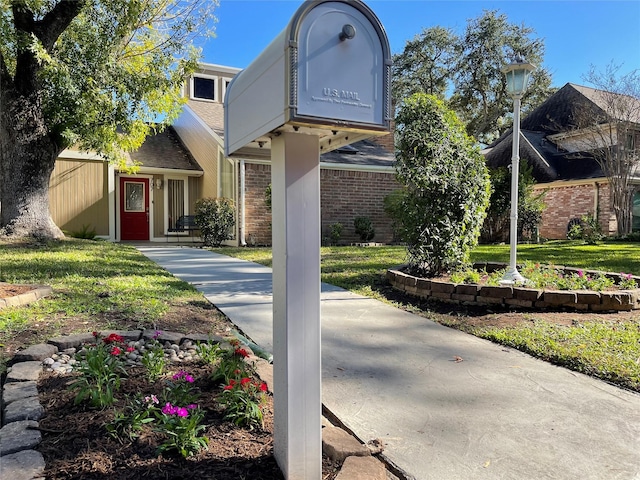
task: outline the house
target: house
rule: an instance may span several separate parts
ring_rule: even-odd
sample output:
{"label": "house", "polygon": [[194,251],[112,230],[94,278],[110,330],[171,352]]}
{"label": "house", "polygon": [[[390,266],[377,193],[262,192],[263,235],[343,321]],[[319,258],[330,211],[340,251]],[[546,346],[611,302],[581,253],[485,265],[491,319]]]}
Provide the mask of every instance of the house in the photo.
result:
{"label": "house", "polygon": [[[549,98],[521,121],[520,146],[520,158],[530,165],[536,182],[535,189],[545,191],[544,201],[547,207],[543,214],[539,234],[545,239],[566,239],[570,222],[587,214],[595,216],[604,234],[611,235],[617,233],[617,224],[610,195],[609,180],[594,157],[594,152],[599,148],[619,148],[618,133],[612,129],[607,139],[595,137],[593,131],[582,119],[606,118],[607,100],[612,94],[591,88],[568,83]],[[513,131],[509,130],[484,151],[488,167],[507,166],[511,164]],[[640,172],[633,171],[629,181],[634,187],[632,198],[634,230],[640,230]],[[632,128],[626,132],[624,148],[640,146],[640,118],[633,118]]]}
{"label": "house", "polygon": [[[139,150],[130,154],[130,161],[140,166],[135,174],[119,171],[98,156],[65,149],[58,159],[50,182],[50,201],[52,218],[63,231],[78,232],[90,227],[100,237],[114,241],[143,240],[164,242],[168,239],[193,240],[189,232],[174,232],[179,216],[194,214],[196,200],[208,197],[225,197],[233,200],[237,210],[237,219],[233,245],[267,245],[271,243],[271,215],[264,197],[270,182],[270,161],[258,158],[227,158],[224,153],[224,114],[223,101],[227,86],[240,69],[202,63],[199,70],[186,81],[183,90],[187,100],[182,113],[172,126],[162,133],[149,137]],[[328,236],[332,224],[340,223],[344,226],[341,242],[348,243],[359,241],[352,224],[357,216],[366,216],[371,219],[376,232],[374,241],[386,243],[394,240],[391,222],[384,213],[383,204],[384,197],[399,187],[395,179],[393,147],[393,134],[371,140],[365,140],[321,155],[321,214],[323,235]]]}

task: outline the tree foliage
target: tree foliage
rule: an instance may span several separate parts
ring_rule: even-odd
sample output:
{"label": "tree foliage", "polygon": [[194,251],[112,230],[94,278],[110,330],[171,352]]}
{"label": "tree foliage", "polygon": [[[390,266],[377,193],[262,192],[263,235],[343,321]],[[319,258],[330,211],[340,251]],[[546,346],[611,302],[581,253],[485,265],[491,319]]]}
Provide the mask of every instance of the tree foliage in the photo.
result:
{"label": "tree foliage", "polygon": [[[504,242],[509,240],[510,216],[511,174],[509,168],[504,167],[489,169],[491,184],[491,194],[486,216],[481,233],[481,242]],[[546,191],[537,192],[533,189],[535,182],[532,172],[532,167],[522,158],[519,167],[518,204],[518,238],[526,237],[533,238],[542,219],[542,214],[545,208],[544,199]]]}
{"label": "tree foliage", "polygon": [[599,70],[592,66],[584,79],[598,89],[595,101],[599,108],[580,108],[574,113],[576,128],[580,133],[574,141],[580,150],[590,152],[598,163],[609,182],[613,210],[616,217],[618,235],[625,235],[632,232],[632,201],[635,189],[631,181],[640,174],[640,70],[634,70],[622,75],[620,71],[621,66],[611,63],[603,70]]}
{"label": "tree foliage", "polygon": [[522,110],[524,114],[544,101],[552,91],[550,73],[543,67],[544,41],[533,36],[534,30],[523,25],[509,24],[507,16],[494,10],[487,10],[480,17],[470,20],[463,35],[456,35],[452,30],[441,27],[428,28],[406,44],[403,52],[394,56],[394,97],[397,102],[414,93],[425,93],[437,95],[440,99],[447,99],[450,107],[467,126],[467,132],[481,141],[487,143],[511,126],[512,102],[506,91],[506,82],[501,70],[514,54],[520,55],[537,66],[528,89],[522,100]]}
{"label": "tree foliage", "polygon": [[400,204],[390,210],[396,212],[401,239],[407,243],[409,260],[412,270],[422,275],[433,276],[468,263],[471,249],[476,245],[488,202],[490,190],[489,178],[483,157],[454,113],[446,107],[442,101],[431,95],[415,94],[403,101],[396,116],[397,178],[404,187]]}
{"label": "tree foliage", "polygon": [[125,152],[139,147],[149,133],[160,130],[177,116],[181,107],[180,88],[185,77],[195,69],[198,52],[192,45],[194,39],[207,32],[213,18],[214,1],[206,0],[0,0],[0,203],[0,225],[6,233],[31,234],[38,232],[46,236],[59,236],[48,215],[48,183],[56,158],[65,147],[74,146],[81,150],[97,152],[107,159],[124,164]]}

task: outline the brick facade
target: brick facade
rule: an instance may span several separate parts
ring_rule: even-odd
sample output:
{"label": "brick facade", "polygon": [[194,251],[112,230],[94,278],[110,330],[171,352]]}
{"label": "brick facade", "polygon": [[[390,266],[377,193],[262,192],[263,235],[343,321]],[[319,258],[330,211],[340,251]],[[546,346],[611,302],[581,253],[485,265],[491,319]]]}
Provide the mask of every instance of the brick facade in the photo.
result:
{"label": "brick facade", "polygon": [[580,218],[586,214],[594,215],[597,207],[598,221],[604,234],[609,235],[616,233],[616,225],[615,216],[612,212],[610,201],[610,192],[608,183],[592,182],[593,183],[578,184],[548,188],[543,185],[538,185],[539,189],[547,190],[544,199],[547,208],[543,212],[540,230],[541,237],[549,239],[566,239],[568,223],[571,219]]}
{"label": "brick facade", "polygon": [[[340,243],[347,244],[360,241],[354,230],[353,220],[359,216],[366,216],[371,219],[376,232],[373,242],[388,243],[394,241],[390,220],[384,213],[384,197],[399,187],[393,173],[369,172],[329,169],[322,168],[320,173],[321,179],[321,220],[323,237],[328,237],[331,225],[338,222],[344,226]],[[245,239],[248,245],[271,245],[271,213],[265,205],[265,191],[271,180],[271,170],[270,165],[247,163],[245,165],[245,210],[246,214],[245,227]]]}

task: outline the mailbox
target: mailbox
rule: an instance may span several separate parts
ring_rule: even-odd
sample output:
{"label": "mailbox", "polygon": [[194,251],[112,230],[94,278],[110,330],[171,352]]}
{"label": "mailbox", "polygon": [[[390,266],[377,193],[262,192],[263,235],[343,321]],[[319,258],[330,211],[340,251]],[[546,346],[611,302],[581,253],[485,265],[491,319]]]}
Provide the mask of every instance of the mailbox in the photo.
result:
{"label": "mailbox", "polygon": [[225,147],[227,156],[242,156],[248,158],[269,158],[271,142],[272,137],[290,131],[319,136],[321,153],[376,135],[387,134],[390,128],[391,108],[390,93],[391,59],[388,41],[382,25],[372,11],[360,0],[338,1],[314,0],[304,2],[294,15],[288,25],[248,67],[235,76],[227,89],[225,99]]}

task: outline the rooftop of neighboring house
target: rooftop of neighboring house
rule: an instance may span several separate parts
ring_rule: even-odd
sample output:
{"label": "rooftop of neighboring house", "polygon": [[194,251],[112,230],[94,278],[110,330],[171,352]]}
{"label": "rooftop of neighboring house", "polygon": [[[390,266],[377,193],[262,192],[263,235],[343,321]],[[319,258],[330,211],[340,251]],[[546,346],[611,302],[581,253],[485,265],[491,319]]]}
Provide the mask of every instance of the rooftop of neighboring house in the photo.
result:
{"label": "rooftop of neighboring house", "polygon": [[186,148],[182,143],[173,129],[169,127],[162,132],[157,134],[148,136],[142,146],[134,152],[129,153],[131,160],[141,163],[144,167],[151,168],[159,168],[181,170],[203,171]]}
{"label": "rooftop of neighboring house", "polygon": [[[588,87],[568,83],[521,120],[520,158],[527,160],[533,169],[533,175],[537,182],[544,183],[560,180],[570,180],[600,178],[605,176],[591,153],[583,151],[573,152],[562,149],[552,140],[558,133],[574,132],[579,129],[583,118],[599,118],[604,119],[607,103],[611,98],[610,94]],[[512,150],[512,129],[510,129],[483,151],[488,165],[492,167],[507,166],[511,164]],[[638,101],[631,98],[633,102]]]}

